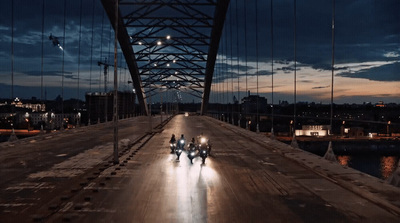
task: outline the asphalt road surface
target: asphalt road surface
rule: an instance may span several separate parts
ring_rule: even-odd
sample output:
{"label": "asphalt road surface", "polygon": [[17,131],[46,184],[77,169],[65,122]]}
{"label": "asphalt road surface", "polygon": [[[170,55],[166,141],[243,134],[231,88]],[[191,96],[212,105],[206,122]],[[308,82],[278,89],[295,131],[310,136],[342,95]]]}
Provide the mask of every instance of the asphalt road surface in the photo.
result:
{"label": "asphalt road surface", "polygon": [[[122,122],[120,128],[121,151],[118,164],[112,163],[112,126],[94,127],[56,135],[51,138],[0,147],[0,187],[1,191],[0,204],[0,222],[400,222],[398,214],[340,186],[336,183],[281,155],[274,146],[257,142],[246,136],[230,130],[225,124],[207,117],[177,115],[161,129],[155,130],[151,135],[143,136],[149,128],[148,118],[140,117]],[[213,146],[211,154],[204,165],[198,156],[192,165],[184,152],[178,161],[175,154],[171,154],[168,141],[172,134],[179,136],[183,133],[187,141],[202,133],[209,138]],[[160,121],[156,117],[152,125]]]}

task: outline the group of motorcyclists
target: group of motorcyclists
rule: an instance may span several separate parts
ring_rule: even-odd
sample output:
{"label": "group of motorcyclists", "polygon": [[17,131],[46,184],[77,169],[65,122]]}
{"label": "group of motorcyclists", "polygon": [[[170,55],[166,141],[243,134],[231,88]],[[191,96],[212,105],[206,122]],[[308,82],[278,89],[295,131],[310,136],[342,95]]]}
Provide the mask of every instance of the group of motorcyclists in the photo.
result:
{"label": "group of motorcyclists", "polygon": [[211,151],[211,147],[210,140],[203,136],[202,132],[198,137],[197,135],[197,140],[193,137],[187,146],[187,151],[185,148],[186,141],[184,137],[184,134],[181,134],[181,138],[177,141],[174,134],[172,134],[170,141],[169,140],[170,144],[171,153],[176,153],[177,157],[177,160],[179,160],[180,156],[183,151],[186,151],[189,159],[190,159],[191,163],[193,163],[193,159],[198,156],[202,158],[202,163],[204,164],[205,163],[205,159],[209,156]]}

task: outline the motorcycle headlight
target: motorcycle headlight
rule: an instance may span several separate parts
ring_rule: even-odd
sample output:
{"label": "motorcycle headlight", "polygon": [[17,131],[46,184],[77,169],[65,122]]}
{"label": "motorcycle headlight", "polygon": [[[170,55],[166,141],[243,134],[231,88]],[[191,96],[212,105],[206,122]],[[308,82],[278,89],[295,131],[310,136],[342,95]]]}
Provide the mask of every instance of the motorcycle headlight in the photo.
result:
{"label": "motorcycle headlight", "polygon": [[205,143],[206,142],[206,138],[202,137],[200,141],[201,143]]}
{"label": "motorcycle headlight", "polygon": [[184,140],[180,140],[180,143],[183,144],[184,142]]}
{"label": "motorcycle headlight", "polygon": [[194,156],[196,154],[193,152],[191,152],[191,156]]}
{"label": "motorcycle headlight", "polygon": [[170,146],[172,147],[173,145],[171,142]]}

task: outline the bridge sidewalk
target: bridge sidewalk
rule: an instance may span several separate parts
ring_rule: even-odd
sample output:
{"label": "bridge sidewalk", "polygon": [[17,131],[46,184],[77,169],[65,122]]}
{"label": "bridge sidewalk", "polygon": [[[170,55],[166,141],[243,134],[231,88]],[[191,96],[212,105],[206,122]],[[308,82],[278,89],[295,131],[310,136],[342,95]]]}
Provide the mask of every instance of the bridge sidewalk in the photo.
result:
{"label": "bridge sidewalk", "polygon": [[315,173],[328,180],[368,200],[373,203],[385,208],[388,211],[400,217],[400,188],[391,185],[385,181],[353,169],[325,159],[316,155],[300,149],[292,147],[284,143],[269,137],[264,133],[256,133],[239,127],[210,117],[206,117],[207,121],[216,123],[235,133],[251,139],[261,145],[265,148],[277,153],[303,166],[308,168]]}

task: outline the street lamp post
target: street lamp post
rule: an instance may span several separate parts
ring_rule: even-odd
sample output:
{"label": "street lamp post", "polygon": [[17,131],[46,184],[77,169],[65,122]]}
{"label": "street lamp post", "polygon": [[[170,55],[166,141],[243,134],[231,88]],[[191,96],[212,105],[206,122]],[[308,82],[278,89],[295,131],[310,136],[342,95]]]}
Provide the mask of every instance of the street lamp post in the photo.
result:
{"label": "street lamp post", "polygon": [[29,123],[29,118],[30,116],[28,112],[26,112],[25,115],[25,120],[27,123],[27,129],[29,133],[30,124]]}

